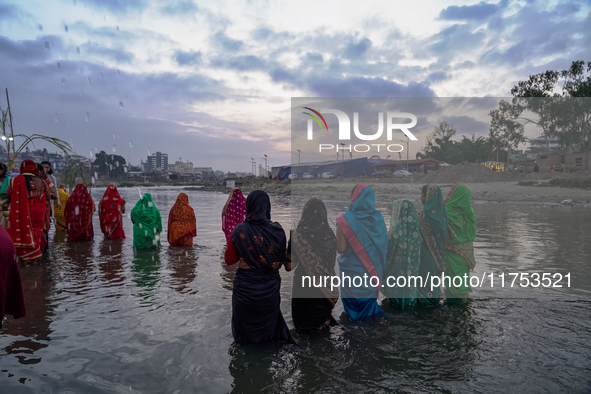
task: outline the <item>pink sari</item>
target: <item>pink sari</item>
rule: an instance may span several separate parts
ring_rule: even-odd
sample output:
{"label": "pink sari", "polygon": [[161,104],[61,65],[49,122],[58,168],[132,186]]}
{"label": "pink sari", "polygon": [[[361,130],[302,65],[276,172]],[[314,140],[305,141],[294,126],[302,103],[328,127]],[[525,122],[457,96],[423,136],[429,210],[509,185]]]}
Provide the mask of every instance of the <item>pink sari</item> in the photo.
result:
{"label": "pink sari", "polygon": [[222,229],[225,235],[227,242],[229,243],[231,239],[231,234],[235,227],[246,219],[246,200],[240,189],[234,188],[230,193],[230,195],[222,212]]}

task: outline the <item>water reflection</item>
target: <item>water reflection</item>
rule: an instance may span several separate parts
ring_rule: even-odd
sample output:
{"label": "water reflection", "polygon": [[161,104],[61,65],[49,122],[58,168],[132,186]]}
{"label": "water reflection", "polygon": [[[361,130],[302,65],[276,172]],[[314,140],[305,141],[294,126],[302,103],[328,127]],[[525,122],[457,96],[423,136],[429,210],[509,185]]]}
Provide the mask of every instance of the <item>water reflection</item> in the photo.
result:
{"label": "water reflection", "polygon": [[197,275],[198,259],[197,251],[195,246],[190,247],[179,247],[169,248],[166,252],[168,264],[168,268],[170,271],[170,277],[171,288],[180,293],[186,293],[191,294],[191,287],[189,286],[195,279]]}
{"label": "water reflection", "polygon": [[[482,298],[485,289],[475,289],[472,299],[456,301],[457,305],[399,311],[383,303],[387,316],[386,324],[352,323],[343,318],[342,325],[316,334],[293,333],[300,347],[296,350],[279,345],[235,346],[231,335],[231,289],[236,266],[227,267],[223,260],[225,242],[219,215],[227,197],[221,193],[186,191],[197,214],[199,230],[195,248],[169,248],[165,241],[161,250],[133,251],[131,237],[117,242],[104,240],[99,233],[93,242],[65,243],[65,233],[51,232],[50,254],[41,264],[21,266],[28,316],[17,320],[8,319],[0,332],[0,392],[96,392],[136,392],[281,392],[469,392],[514,391],[591,392],[591,326],[591,302],[547,298],[535,300]],[[591,254],[587,228],[591,218],[591,210],[573,208],[557,209],[488,204],[474,206],[478,220],[476,274],[504,268],[570,270],[585,282]],[[181,191],[176,188],[148,188],[164,217]],[[287,231],[290,227],[291,203],[284,197],[271,196],[273,220],[278,220]],[[291,329],[291,273],[282,273],[281,310]],[[332,220],[347,208],[348,203],[326,197],[325,202]],[[121,196],[132,205],[139,199],[138,189],[121,188]],[[132,234],[129,216],[124,217],[125,232]],[[339,300],[333,313],[336,318],[344,311]],[[103,190],[93,189],[93,195],[102,195]],[[388,204],[378,205],[387,214]],[[297,210],[297,222],[305,199]],[[93,225],[99,228],[96,214]]]}
{"label": "water reflection", "polygon": [[[126,278],[124,273],[123,258],[123,250],[124,240],[122,239],[111,240],[107,239],[100,240],[98,252],[99,258],[98,268],[101,274],[101,278],[105,287],[117,288],[123,286]],[[122,296],[124,292],[112,293],[112,292],[104,296],[118,298]]]}
{"label": "water reflection", "polygon": [[140,306],[149,307],[153,306],[156,299],[156,294],[157,286],[160,280],[160,273],[161,263],[159,250],[141,249],[134,249],[134,256],[132,264],[133,282],[137,287],[133,294],[140,299]]}
{"label": "water reflection", "polygon": [[3,348],[6,353],[15,355],[20,364],[35,364],[41,362],[41,358],[33,356],[36,351],[48,347],[53,331],[50,327],[52,321],[54,306],[49,300],[54,284],[50,270],[46,265],[46,259],[20,267],[27,312],[27,316],[11,321],[7,321],[1,331],[11,336],[13,341]]}

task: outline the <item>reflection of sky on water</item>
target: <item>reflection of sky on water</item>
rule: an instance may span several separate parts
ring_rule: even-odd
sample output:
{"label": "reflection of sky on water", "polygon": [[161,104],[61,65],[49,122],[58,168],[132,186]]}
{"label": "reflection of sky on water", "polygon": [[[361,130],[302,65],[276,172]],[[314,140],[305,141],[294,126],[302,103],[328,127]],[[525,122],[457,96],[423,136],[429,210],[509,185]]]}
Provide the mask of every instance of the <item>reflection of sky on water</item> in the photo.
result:
{"label": "reflection of sky on water", "polygon": [[[397,311],[382,303],[388,315],[387,324],[351,323],[344,315],[340,301],[332,313],[342,326],[314,335],[295,334],[300,350],[265,345],[253,348],[234,345],[231,332],[231,288],[236,266],[227,267],[223,261],[224,243],[220,213],[228,195],[218,193],[186,192],[197,216],[198,237],[191,248],[169,248],[163,233],[161,251],[133,251],[130,219],[123,219],[127,238],[121,241],[104,241],[95,215],[95,241],[68,244],[61,233],[50,235],[51,262],[22,267],[29,316],[9,323],[0,332],[0,356],[3,364],[0,379],[7,389],[23,388],[18,379],[24,378],[31,390],[88,392],[97,387],[105,391],[175,392],[204,392],[277,391],[401,390],[410,386],[416,391],[482,391],[502,378],[504,390],[532,388],[521,378],[525,375],[536,380],[536,387],[554,386],[559,391],[581,391],[590,381],[579,369],[589,365],[591,333],[585,323],[591,316],[591,305],[585,302],[476,299],[443,308]],[[591,255],[584,231],[591,211],[573,208],[555,209],[524,206],[475,204],[478,220],[476,273],[504,268],[567,270],[582,278]],[[299,220],[298,199],[272,195],[272,217],[287,229]],[[179,188],[153,188],[149,190],[166,223]],[[293,327],[290,311],[291,274],[282,271],[281,308],[289,327]],[[348,207],[348,203],[335,198],[325,199],[332,221]],[[139,197],[136,189],[119,189],[130,210]],[[378,206],[388,221],[389,202],[380,200]],[[97,201],[104,189],[94,189],[93,198]],[[487,295],[481,288],[473,296]],[[546,358],[548,366],[538,364]]]}

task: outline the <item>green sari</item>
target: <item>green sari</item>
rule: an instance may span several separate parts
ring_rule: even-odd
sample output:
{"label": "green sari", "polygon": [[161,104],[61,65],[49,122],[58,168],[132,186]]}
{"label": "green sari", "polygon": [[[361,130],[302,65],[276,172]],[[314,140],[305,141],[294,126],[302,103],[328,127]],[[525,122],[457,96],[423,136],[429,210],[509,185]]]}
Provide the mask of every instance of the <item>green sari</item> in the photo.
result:
{"label": "green sari", "polygon": [[157,248],[161,246],[159,233],[162,231],[162,222],[160,213],[153,202],[150,193],[144,193],[142,198],[137,202],[131,213],[131,217],[133,224],[133,247],[139,249]]}
{"label": "green sari", "polygon": [[[420,258],[420,270],[421,276],[425,279],[428,277],[439,276],[445,271],[446,267],[445,246],[448,230],[448,221],[445,206],[444,208],[443,197],[440,188],[434,184],[427,185],[426,200],[422,210],[418,214],[419,225],[423,241],[421,245]],[[429,286],[418,289],[420,290],[419,298],[428,302],[434,305],[438,305],[442,300],[441,287],[431,290]]]}
{"label": "green sari", "polygon": [[6,228],[7,226],[8,218],[9,214],[9,210],[5,211],[3,209],[3,204],[6,202],[7,198],[6,192],[10,183],[11,177],[6,173],[4,179],[0,186],[0,226]]}
{"label": "green sari", "polygon": [[[445,209],[448,217],[449,227],[445,252],[447,263],[445,274],[450,277],[457,276],[464,277],[467,273],[468,279],[470,276],[470,270],[474,269],[475,263],[473,248],[473,241],[476,235],[476,217],[471,206],[471,192],[464,184],[459,184],[454,185],[447,197],[445,203]],[[460,287],[453,286],[448,286],[448,290],[451,295],[458,296],[464,295],[470,291],[470,285],[462,279],[462,283]]]}
{"label": "green sari", "polygon": [[[383,278],[404,276],[406,278],[404,286],[389,286],[384,283],[385,286],[381,288],[382,293],[389,299],[390,303],[399,308],[411,307],[417,304],[417,285],[409,286],[409,276],[415,276],[419,275],[420,262],[420,246],[422,242],[416,210],[412,202],[408,200],[397,200],[392,202],[391,209],[390,226],[388,234],[388,248],[385,268],[383,274]],[[395,284],[391,279],[390,284]],[[404,282],[400,279],[400,285]]]}

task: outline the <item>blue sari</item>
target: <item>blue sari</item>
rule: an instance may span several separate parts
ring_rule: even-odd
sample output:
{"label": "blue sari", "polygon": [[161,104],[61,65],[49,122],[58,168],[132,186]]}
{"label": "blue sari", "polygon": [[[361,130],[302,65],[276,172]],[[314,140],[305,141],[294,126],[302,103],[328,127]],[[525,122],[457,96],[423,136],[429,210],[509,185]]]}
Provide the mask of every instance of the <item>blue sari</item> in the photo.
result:
{"label": "blue sari", "polygon": [[[383,316],[384,312],[376,301],[381,286],[382,276],[386,260],[388,243],[387,236],[387,230],[383,216],[375,207],[375,195],[373,189],[361,183],[354,190],[348,211],[338,218],[337,222],[348,242],[346,251],[337,258],[341,275],[341,293],[343,305],[346,313],[353,321],[370,316]],[[357,277],[363,279],[364,274],[370,277],[377,277],[379,281],[367,279],[367,286],[355,286],[353,279]],[[352,278],[350,284],[346,277]]]}

